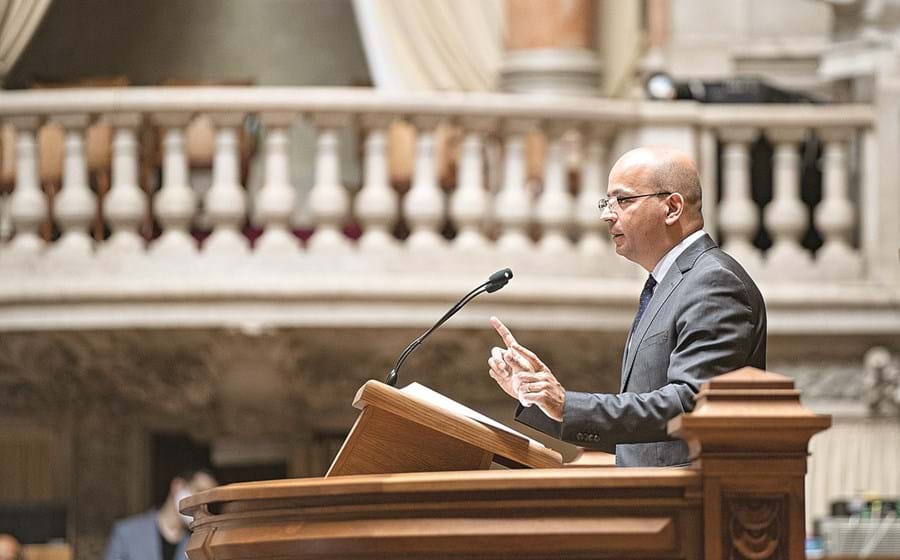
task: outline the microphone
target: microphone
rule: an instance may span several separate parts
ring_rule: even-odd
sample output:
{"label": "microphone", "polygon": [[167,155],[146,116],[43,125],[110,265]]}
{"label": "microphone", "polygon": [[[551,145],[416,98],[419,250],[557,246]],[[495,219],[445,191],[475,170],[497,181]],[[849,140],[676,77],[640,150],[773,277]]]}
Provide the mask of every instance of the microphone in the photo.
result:
{"label": "microphone", "polygon": [[492,274],[484,285],[486,293],[494,293],[506,285],[513,276],[513,274],[510,268],[505,268]]}
{"label": "microphone", "polygon": [[505,286],[513,276],[511,269],[505,268],[492,274],[487,281],[483,283],[467,294],[455,304],[430,328],[410,343],[400,355],[394,367],[389,373],[384,383],[392,387],[397,385],[399,370],[405,360],[432,332],[438,328],[473,299],[484,292],[493,293]]}

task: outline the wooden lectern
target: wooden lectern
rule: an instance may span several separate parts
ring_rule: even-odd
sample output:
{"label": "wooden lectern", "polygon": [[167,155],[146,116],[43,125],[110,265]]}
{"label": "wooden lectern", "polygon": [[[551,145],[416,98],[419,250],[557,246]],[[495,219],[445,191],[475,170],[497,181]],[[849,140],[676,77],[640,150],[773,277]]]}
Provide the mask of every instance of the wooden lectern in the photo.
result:
{"label": "wooden lectern", "polygon": [[325,479],[317,478],[241,483],[215,488],[181,500],[180,509],[195,518],[187,553],[190,560],[274,560],[379,559],[434,560],[643,559],[720,560],[727,558],[804,560],[804,478],[809,437],[829,426],[831,420],[804,409],[790,378],[747,368],[705,382],[693,411],[669,421],[669,434],[688,440],[693,462],[689,468],[560,468],[484,470],[492,461],[522,467],[560,466],[560,456],[521,436],[470,418],[475,411],[451,412],[446,403],[370,381],[360,389],[353,404],[362,411]]}
{"label": "wooden lectern", "polygon": [[372,379],[362,386],[354,399],[353,406],[361,412],[325,477],[364,474],[473,470],[488,469],[493,462],[512,468],[550,468],[563,466],[560,454],[534,441],[479,422]]}

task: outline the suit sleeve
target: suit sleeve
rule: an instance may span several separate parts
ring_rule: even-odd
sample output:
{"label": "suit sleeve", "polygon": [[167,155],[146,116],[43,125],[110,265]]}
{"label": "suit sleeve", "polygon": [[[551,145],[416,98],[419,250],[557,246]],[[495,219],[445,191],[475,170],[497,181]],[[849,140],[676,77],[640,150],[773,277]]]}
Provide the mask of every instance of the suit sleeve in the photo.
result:
{"label": "suit sleeve", "polygon": [[[675,316],[675,341],[670,353],[665,385],[651,392],[611,394],[566,391],[563,422],[556,422],[546,416],[535,406],[518,409],[517,420],[546,433],[581,446],[613,451],[616,444],[657,442],[669,440],[666,429],[668,420],[693,409],[695,395],[703,382],[714,376],[746,366],[754,334],[753,314],[747,290],[739,278],[723,267],[706,270],[694,270],[695,277],[672,297],[678,297]],[[631,376],[652,375],[652,372],[634,370]]]}

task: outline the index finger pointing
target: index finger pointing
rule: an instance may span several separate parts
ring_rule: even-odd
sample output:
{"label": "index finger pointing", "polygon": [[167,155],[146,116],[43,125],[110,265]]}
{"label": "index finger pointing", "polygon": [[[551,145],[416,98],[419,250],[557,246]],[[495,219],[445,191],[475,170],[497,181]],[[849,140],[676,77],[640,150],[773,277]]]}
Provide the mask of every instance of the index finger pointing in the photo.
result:
{"label": "index finger pointing", "polygon": [[492,316],[490,319],[490,323],[495,329],[505,344],[508,348],[518,343],[509,329],[497,318]]}

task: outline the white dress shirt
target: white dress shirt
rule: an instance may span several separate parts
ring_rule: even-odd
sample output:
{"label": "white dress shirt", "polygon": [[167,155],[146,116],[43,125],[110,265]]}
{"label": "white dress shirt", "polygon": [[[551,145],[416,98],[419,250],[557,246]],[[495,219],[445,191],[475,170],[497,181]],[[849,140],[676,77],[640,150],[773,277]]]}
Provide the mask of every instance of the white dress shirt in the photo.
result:
{"label": "white dress shirt", "polygon": [[656,265],[651,273],[658,285],[661,285],[665,276],[678,257],[693,243],[706,234],[702,229],[690,235],[684,239],[663,256]]}

